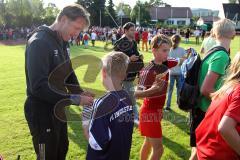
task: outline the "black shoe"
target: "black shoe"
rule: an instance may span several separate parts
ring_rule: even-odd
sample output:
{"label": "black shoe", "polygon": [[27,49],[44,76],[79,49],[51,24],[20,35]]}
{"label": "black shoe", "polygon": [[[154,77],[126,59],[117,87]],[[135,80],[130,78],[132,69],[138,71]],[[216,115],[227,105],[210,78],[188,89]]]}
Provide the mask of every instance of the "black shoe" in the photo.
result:
{"label": "black shoe", "polygon": [[167,107],[165,109],[166,112],[172,111],[171,108]]}

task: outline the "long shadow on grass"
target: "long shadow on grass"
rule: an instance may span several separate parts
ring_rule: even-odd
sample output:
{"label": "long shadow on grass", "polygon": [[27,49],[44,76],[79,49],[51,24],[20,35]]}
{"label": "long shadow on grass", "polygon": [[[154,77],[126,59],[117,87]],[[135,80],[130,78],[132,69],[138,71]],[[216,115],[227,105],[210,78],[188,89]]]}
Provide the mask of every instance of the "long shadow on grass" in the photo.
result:
{"label": "long shadow on grass", "polygon": [[163,119],[170,122],[171,123],[186,133],[189,134],[189,129],[188,125],[187,125],[189,121],[188,117],[181,115],[178,113],[172,110],[171,112],[164,112]]}
{"label": "long shadow on grass", "polygon": [[191,45],[195,45],[197,46],[201,45],[202,41],[200,39],[199,44],[196,44],[195,38],[194,40],[192,40],[187,43],[184,42],[186,41],[181,42],[185,44]]}
{"label": "long shadow on grass", "polygon": [[[68,135],[70,139],[82,149],[86,151],[87,151],[88,142],[84,136],[82,126],[81,115],[80,113],[73,110],[73,108],[69,107],[68,107],[66,112],[68,119],[68,125],[72,130],[72,132],[69,132]],[[87,90],[88,90],[96,94],[96,97],[102,96],[106,93],[105,92],[101,90],[97,90],[89,88],[85,88],[85,87],[82,89]],[[80,109],[81,111],[81,108]]]}
{"label": "long shadow on grass", "polygon": [[70,47],[74,49],[74,50],[78,49],[76,50],[83,52],[87,52],[88,49],[92,51],[90,52],[94,51],[99,52],[106,52],[107,54],[108,50],[104,50],[104,47],[102,46],[97,46],[91,47],[93,46],[89,45],[86,50],[84,47],[85,46],[74,46],[76,45]]}
{"label": "long shadow on grass", "polygon": [[80,122],[68,122],[68,126],[74,131],[71,133],[69,131],[68,136],[73,142],[79,146],[79,148],[85,150],[83,151],[87,151],[87,149],[88,143],[85,137],[84,136],[82,127],[82,123]]}
{"label": "long shadow on grass", "polygon": [[185,147],[180,144],[179,144],[164,136],[163,137],[163,144],[177,155],[179,158],[184,159],[188,159],[190,156],[190,151],[185,148]]}

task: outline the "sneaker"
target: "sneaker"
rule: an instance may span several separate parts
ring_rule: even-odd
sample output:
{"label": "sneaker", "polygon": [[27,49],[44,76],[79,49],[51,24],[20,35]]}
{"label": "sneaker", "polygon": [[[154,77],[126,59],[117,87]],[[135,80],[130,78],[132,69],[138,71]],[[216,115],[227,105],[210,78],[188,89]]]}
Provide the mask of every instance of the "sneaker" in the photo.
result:
{"label": "sneaker", "polygon": [[168,112],[172,111],[171,108],[167,107],[164,109],[167,113]]}
{"label": "sneaker", "polygon": [[134,119],[134,124],[137,126],[139,126],[139,120],[138,119]]}

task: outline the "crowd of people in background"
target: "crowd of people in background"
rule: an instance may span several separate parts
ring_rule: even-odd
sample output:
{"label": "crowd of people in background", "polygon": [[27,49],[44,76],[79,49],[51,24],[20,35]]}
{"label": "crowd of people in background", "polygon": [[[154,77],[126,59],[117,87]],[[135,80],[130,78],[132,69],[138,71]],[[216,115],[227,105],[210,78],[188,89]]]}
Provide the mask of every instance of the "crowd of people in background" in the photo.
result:
{"label": "crowd of people in background", "polygon": [[[190,28],[184,29],[176,29],[156,28],[140,27],[136,27],[135,36],[135,41],[137,42],[139,50],[146,51],[148,52],[151,47],[150,43],[153,37],[160,34],[163,34],[167,36],[178,35],[185,38],[185,44],[189,43],[189,38],[191,37],[195,37],[196,39],[196,45],[200,44],[200,37],[203,42],[205,36],[207,32],[205,30],[201,29],[197,26],[195,30],[191,30]],[[79,36],[75,37],[71,37],[73,38],[69,41],[73,46],[74,42],[78,46],[82,44],[86,49],[89,45],[88,41],[91,41],[92,46],[95,46],[95,42],[96,40],[101,41],[111,42],[113,46],[115,42],[121,38],[124,33],[122,27],[117,28],[113,28],[105,27],[103,28],[101,27],[94,26],[90,28],[89,27],[88,31],[82,32],[80,32]],[[141,43],[142,41],[141,46],[140,45],[140,41]]]}
{"label": "crowd of people in background", "polygon": [[[199,39],[201,38],[203,42],[203,40],[207,32],[204,30],[197,27],[196,26],[196,30],[191,30],[190,28],[184,29],[176,29],[158,28],[140,27],[136,27],[135,38],[135,40],[139,46],[141,40],[143,45],[138,47],[142,49],[143,50],[147,51],[149,50],[151,45],[150,44],[151,40],[155,35],[159,34],[163,34],[169,36],[175,35],[176,34],[180,35],[185,38],[185,43],[189,43],[189,38],[193,35],[196,39],[196,44],[200,44]],[[76,37],[72,37],[72,38],[69,42],[71,45],[76,44],[77,46],[84,45],[86,49],[89,45],[88,41],[91,41],[92,46],[95,46],[95,42],[96,40],[101,41],[111,41],[111,42],[113,46],[115,42],[120,39],[123,34],[123,29],[122,27],[116,28],[93,26],[92,27],[87,30],[89,31],[82,32]],[[29,33],[31,33],[36,27],[37,26],[34,26],[30,27],[18,27],[3,28],[5,27],[0,28],[0,40],[10,40],[25,39]]]}
{"label": "crowd of people in background", "polygon": [[19,28],[21,27],[12,28],[14,27],[10,28],[12,27],[6,28],[0,28],[0,40],[13,40],[22,39],[26,39],[27,35],[33,31],[36,27],[34,26],[30,27],[23,27]]}

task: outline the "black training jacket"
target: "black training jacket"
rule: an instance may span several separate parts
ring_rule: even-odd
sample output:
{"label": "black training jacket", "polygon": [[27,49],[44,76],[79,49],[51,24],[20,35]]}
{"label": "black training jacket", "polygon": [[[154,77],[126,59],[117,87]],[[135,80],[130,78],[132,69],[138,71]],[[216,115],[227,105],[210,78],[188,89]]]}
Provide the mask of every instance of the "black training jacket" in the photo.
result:
{"label": "black training jacket", "polygon": [[81,87],[80,87],[76,76],[73,70],[72,65],[70,59],[69,47],[68,43],[61,40],[58,35],[56,31],[52,31],[48,26],[40,26],[28,36],[25,54],[25,70],[26,76],[27,94],[28,98],[41,102],[41,104],[45,104],[48,106],[53,106],[60,101],[64,99],[70,99],[70,94],[80,94],[82,91]]}
{"label": "black training jacket", "polygon": [[[115,51],[119,51],[124,53],[129,57],[131,57],[133,55],[140,56],[140,54],[137,47],[137,43],[133,40],[134,41],[129,41],[127,37],[125,36],[124,36],[118,40],[114,45],[114,49]],[[128,67],[127,74],[127,78],[126,76],[125,81],[134,81],[136,77],[136,76],[139,72],[144,66],[143,61],[140,57],[139,60],[135,62],[130,62]]]}

